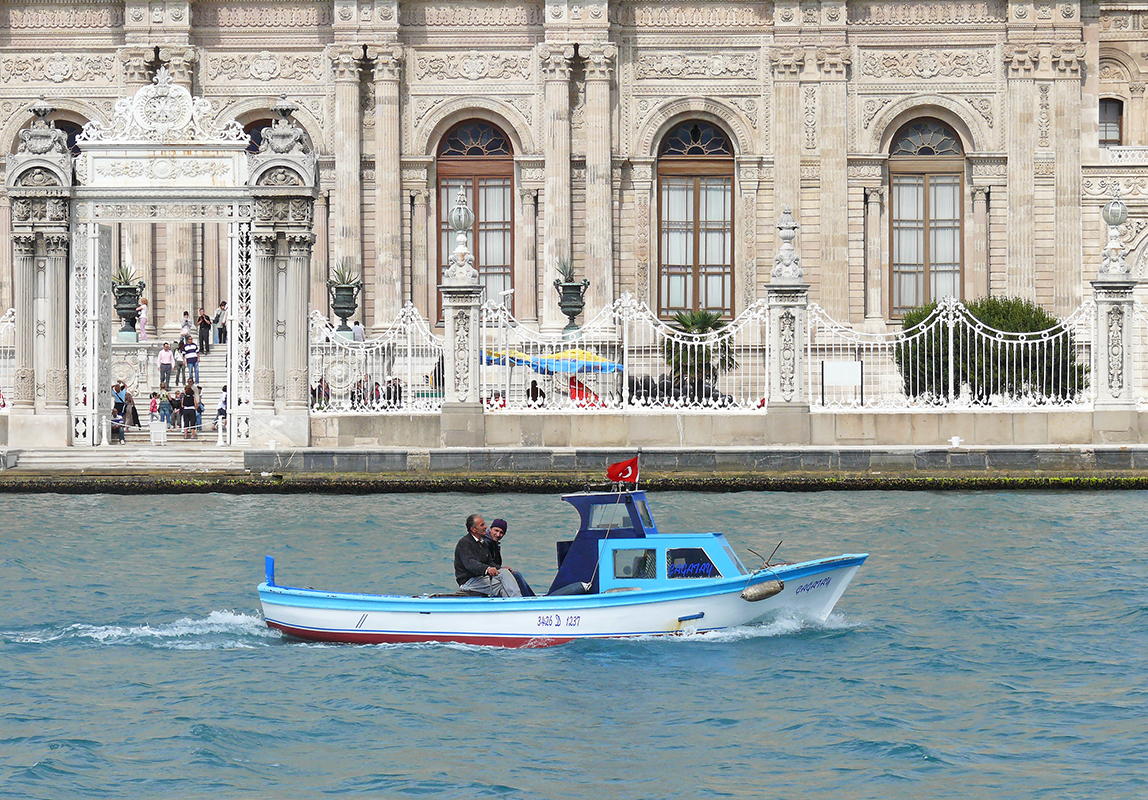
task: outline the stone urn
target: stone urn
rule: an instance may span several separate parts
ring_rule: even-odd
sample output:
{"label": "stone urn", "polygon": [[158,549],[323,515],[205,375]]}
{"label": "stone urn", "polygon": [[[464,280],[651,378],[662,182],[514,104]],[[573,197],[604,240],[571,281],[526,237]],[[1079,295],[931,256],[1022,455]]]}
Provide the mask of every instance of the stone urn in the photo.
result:
{"label": "stone urn", "polygon": [[351,328],[346,321],[355,314],[358,306],[357,299],[362,289],[362,280],[347,267],[341,266],[334,271],[332,278],[327,283],[331,304],[332,311],[343,321],[336,330],[350,338]]}
{"label": "stone urn", "polygon": [[565,262],[557,268],[561,276],[553,282],[559,297],[559,308],[568,319],[568,323],[563,330],[563,337],[567,338],[577,333],[579,328],[574,319],[585,309],[585,293],[590,283],[589,279],[584,279],[580,282],[576,280],[572,266]]}
{"label": "stone urn", "polygon": [[136,281],[134,271],[121,268],[114,277],[112,282],[115,310],[117,314],[123,321],[123,325],[119,331],[121,340],[128,337],[124,335],[136,336],[136,329],[137,311],[142,293],[146,285],[143,280]]}

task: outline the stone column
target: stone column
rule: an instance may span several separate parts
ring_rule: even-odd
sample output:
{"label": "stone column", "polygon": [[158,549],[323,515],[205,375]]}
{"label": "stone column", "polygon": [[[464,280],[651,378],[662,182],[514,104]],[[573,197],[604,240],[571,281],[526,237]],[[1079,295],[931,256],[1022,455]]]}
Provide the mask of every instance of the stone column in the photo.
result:
{"label": "stone column", "polygon": [[735,209],[738,220],[734,229],[740,233],[736,246],[739,250],[734,262],[741,267],[734,273],[734,288],[735,296],[731,298],[732,311],[735,316],[744,308],[749,306],[757,300],[758,283],[757,268],[757,212],[759,185],[761,169],[759,159],[738,159],[737,168],[739,197]]}
{"label": "stone column", "polygon": [[989,186],[972,186],[972,224],[966,239],[969,256],[964,289],[964,297],[969,298],[986,297],[989,293],[989,233],[988,206],[990,190]]}
{"label": "stone column", "polygon": [[1137,82],[1129,84],[1129,89],[1131,97],[1128,112],[1129,124],[1125,127],[1129,132],[1127,143],[1131,145],[1143,145],[1148,142],[1148,119],[1146,115],[1145,90],[1148,86],[1145,82]]}
{"label": "stone column", "polygon": [[[543,44],[538,48],[545,83],[544,106],[544,126],[546,147],[544,207],[545,229],[544,255],[542,270],[542,285],[547,287],[555,270],[563,263],[572,260],[571,241],[572,212],[571,207],[571,162],[570,95],[571,60],[574,54],[574,45]],[[544,290],[541,329],[555,334],[562,329],[564,319],[559,310],[557,293]]]}
{"label": "stone column", "polygon": [[1036,141],[1034,113],[1037,103],[1033,72],[1039,65],[1039,48],[1034,45],[1005,45],[1004,56],[1008,77],[1007,96],[1009,108],[1006,134],[1009,214],[1007,291],[1008,295],[1036,300],[1035,221],[1031,211],[1035,201],[1034,153]]}
{"label": "stone column", "polygon": [[14,396],[11,401],[16,414],[25,411],[31,415],[35,402],[35,386],[36,382],[34,366],[35,327],[34,300],[35,276],[34,272],[35,250],[35,235],[31,233],[16,233],[11,237],[13,252],[13,307],[17,309],[14,332],[15,374]]}
{"label": "stone column", "polygon": [[864,191],[865,195],[865,238],[866,244],[865,319],[869,330],[884,330],[884,318],[883,314],[885,293],[884,278],[885,271],[882,248],[884,187],[866,187]]}
{"label": "stone column", "polygon": [[41,341],[37,349],[44,354],[44,386],[43,391],[44,407],[50,409],[67,409],[67,337],[62,329],[63,320],[67,319],[67,295],[69,238],[67,233],[51,233],[44,236],[45,253],[43,271],[43,294],[37,297],[37,302],[43,301],[44,314],[36,316],[39,321],[59,321],[52,325],[37,325],[36,336]]}
{"label": "stone column", "polygon": [[1055,248],[1054,301],[1056,313],[1063,316],[1075,311],[1082,299],[1082,266],[1083,261],[1081,204],[1082,178],[1082,161],[1080,128],[1081,110],[1081,68],[1085,58],[1085,44],[1054,46],[1052,56],[1055,78],[1052,89],[1054,147],[1055,151]]}
{"label": "stone column", "polygon": [[187,310],[193,321],[197,310],[193,308],[193,280],[194,274],[193,223],[183,222],[168,222],[167,227],[167,243],[165,289],[165,313],[164,336],[177,336],[182,323],[183,312]]}
{"label": "stone column", "polygon": [[411,224],[411,296],[419,311],[428,320],[434,315],[433,300],[428,294],[428,276],[434,272],[428,261],[428,190],[423,188],[411,191],[410,195],[413,200]]}
{"label": "stone column", "polygon": [[[14,287],[12,282],[13,276],[13,253],[11,248],[0,246],[0,316],[10,308],[15,308],[13,297]],[[0,200],[0,242],[10,241],[12,236],[11,213],[11,199],[4,195]]]}
{"label": "stone column", "polygon": [[612,304],[614,285],[613,234],[614,225],[613,208],[611,81],[617,47],[609,43],[580,46],[579,53],[586,58],[586,98],[585,113],[586,135],[586,244],[585,277],[589,279],[584,320],[592,319],[604,306]]}
{"label": "stone column", "polygon": [[[267,416],[272,413],[275,399],[274,390],[275,380],[273,336],[275,321],[275,260],[277,248],[277,235],[265,232],[252,232],[251,237],[252,259],[251,325],[251,360],[253,372],[253,405],[252,426],[260,414]],[[255,437],[253,429],[253,443],[263,445]]]}
{"label": "stone column", "polygon": [[537,190],[532,188],[520,188],[521,210],[519,223],[520,261],[523,266],[520,277],[516,283],[517,289],[514,302],[515,316],[522,320],[534,320],[538,319],[537,284],[538,267],[537,262]]}
{"label": "stone column", "polygon": [[842,321],[850,319],[849,278],[848,203],[843,199],[832,198],[831,193],[842,190],[847,184],[847,121],[848,117],[846,71],[851,62],[848,49],[839,47],[824,47],[817,50],[816,57],[820,79],[820,132],[817,143],[819,148],[821,200],[820,217],[821,258],[820,285],[821,304],[830,316]]}
{"label": "stone column", "polygon": [[376,230],[375,237],[375,282],[373,318],[373,329],[383,330],[397,317],[402,306],[402,226],[401,151],[399,95],[403,50],[399,45],[381,47],[368,54],[373,56],[375,101],[375,156],[376,178],[375,203]]}
{"label": "stone column", "polygon": [[287,409],[303,409],[305,414],[309,406],[308,362],[309,346],[309,334],[307,304],[307,289],[310,283],[310,273],[312,246],[316,237],[311,233],[296,232],[288,235],[287,242],[289,255],[286,267],[285,307],[281,316],[285,317],[284,356],[286,375],[285,405]]}
{"label": "stone column", "polygon": [[126,223],[127,263],[134,268],[136,273],[146,284],[143,295],[149,299],[149,332],[160,330],[160,322],[157,318],[157,303],[158,295],[156,289],[158,272],[154,254],[153,224],[145,222]]}
{"label": "stone column", "polygon": [[360,67],[361,47],[331,45],[327,51],[334,69],[335,91],[335,128],[338,134],[335,138],[335,187],[332,191],[330,217],[335,224],[331,227],[333,266],[348,265],[362,276],[361,210],[361,138],[362,124],[360,106]]}
{"label": "stone column", "polygon": [[315,202],[315,223],[314,227],[315,241],[312,254],[310,289],[311,310],[317,310],[325,316],[329,316],[327,280],[329,269],[327,256],[329,245],[328,235],[329,227],[328,191],[320,191]]}

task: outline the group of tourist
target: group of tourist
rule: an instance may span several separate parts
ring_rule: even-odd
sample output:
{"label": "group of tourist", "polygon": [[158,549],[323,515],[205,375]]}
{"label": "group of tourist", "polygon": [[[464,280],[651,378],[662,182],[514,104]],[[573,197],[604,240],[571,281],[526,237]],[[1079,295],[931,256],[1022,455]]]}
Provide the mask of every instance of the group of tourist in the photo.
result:
{"label": "group of tourist", "polygon": [[[189,379],[182,389],[171,392],[166,388],[151,393],[149,409],[150,422],[162,422],[167,430],[180,429],[184,438],[198,438],[198,433],[203,427],[204,404],[202,398],[202,388]],[[142,428],[134,398],[122,380],[112,386],[113,412],[111,418],[111,440],[126,443],[126,430]],[[226,424],[228,403],[227,387],[223,386],[213,422],[214,427]]]}
{"label": "group of tourist", "polygon": [[536,596],[519,572],[503,565],[501,543],[507,531],[507,522],[500,518],[494,519],[488,528],[484,518],[478,514],[471,514],[466,520],[466,533],[456,544],[454,562],[456,581],[459,587],[459,592],[492,597],[509,597]]}

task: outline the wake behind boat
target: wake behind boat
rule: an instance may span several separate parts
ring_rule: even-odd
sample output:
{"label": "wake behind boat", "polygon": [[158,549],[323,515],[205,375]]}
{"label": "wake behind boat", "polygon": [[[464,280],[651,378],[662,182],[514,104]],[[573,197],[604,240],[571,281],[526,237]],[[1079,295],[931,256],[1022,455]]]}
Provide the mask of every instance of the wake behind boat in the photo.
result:
{"label": "wake behind boat", "polygon": [[546,596],[514,598],[477,597],[462,594],[405,596],[333,592],[286,587],[276,584],[273,557],[266,558],[266,581],[257,587],[266,624],[291,636],[307,640],[354,643],[452,642],[507,647],[534,647],[554,645],[578,639],[643,636],[712,631],[742,625],[784,612],[825,620],[869,554],[849,554],[797,563],[765,564],[751,571],[744,566],[722,533],[663,534],[657,530],[644,491],[633,491],[570,494],[563,497],[580,514],[580,528],[573,540],[557,542],[558,571]]}

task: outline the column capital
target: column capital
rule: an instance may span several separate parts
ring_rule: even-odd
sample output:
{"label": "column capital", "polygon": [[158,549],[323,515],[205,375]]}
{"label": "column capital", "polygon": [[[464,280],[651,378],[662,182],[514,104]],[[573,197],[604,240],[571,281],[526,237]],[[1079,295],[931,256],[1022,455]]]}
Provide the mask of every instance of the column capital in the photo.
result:
{"label": "column capital", "polygon": [[141,47],[122,47],[117,50],[117,57],[123,66],[126,84],[133,85],[146,85],[151,83],[152,77],[147,63],[154,58],[154,49]]}
{"label": "column capital", "polygon": [[1034,70],[1039,67],[1040,57],[1040,48],[1035,44],[1007,44],[1002,48],[1002,53],[1010,78],[1023,77],[1031,77]]}
{"label": "column capital", "polygon": [[429,190],[424,187],[407,189],[409,197],[413,199],[416,205],[425,205],[429,199]]}
{"label": "column capital", "polygon": [[868,203],[879,203],[884,199],[885,189],[882,185],[877,187],[864,187],[865,198]]}
{"label": "column capital", "polygon": [[774,71],[775,78],[782,80],[795,80],[800,74],[804,68],[805,52],[803,48],[775,47],[770,49],[770,58]]}
{"label": "column capital", "polygon": [[574,56],[574,44],[559,44],[545,43],[538,46],[538,52],[544,80],[548,82],[553,81],[569,81],[572,69],[572,60]]}
{"label": "column capital", "polygon": [[1142,82],[1129,83],[1128,87],[1130,94],[1134,96],[1144,96],[1146,88],[1148,88],[1148,83]]}
{"label": "column capital", "polygon": [[520,195],[523,201],[536,199],[538,194],[538,189],[530,187],[520,187],[519,190]]}
{"label": "column capital", "polygon": [[847,48],[839,47],[819,47],[816,52],[816,62],[823,78],[842,80],[846,78],[847,69],[851,64],[851,57],[850,52]]}
{"label": "column capital", "polygon": [[290,256],[295,257],[309,256],[316,237],[313,233],[307,232],[291,232],[286,235],[288,243]]}
{"label": "column capital", "polygon": [[586,81],[609,81],[612,77],[614,66],[618,51],[616,46],[611,43],[595,43],[579,45],[579,54],[585,58],[586,66]]}
{"label": "column capital", "polygon": [[1087,49],[1085,43],[1077,44],[1058,44],[1053,46],[1050,52],[1052,66],[1057,77],[1070,78],[1079,78],[1086,57]]}
{"label": "column capital", "polygon": [[367,47],[367,57],[373,68],[375,82],[399,81],[401,77],[402,67],[405,57],[405,52],[401,45],[392,44],[388,45]]}
{"label": "column capital", "polygon": [[30,258],[34,256],[35,242],[35,234],[30,232],[15,232],[11,234],[11,240],[13,244],[14,256],[17,258]]}
{"label": "column capital", "polygon": [[362,51],[361,47],[342,45],[328,45],[325,52],[332,64],[334,71],[335,82],[358,82],[360,73]]}
{"label": "column capital", "polygon": [[[160,47],[159,52],[159,60],[166,64],[174,83],[187,87],[191,85],[194,73],[195,67],[199,60],[198,50],[194,47]],[[150,77],[146,80],[150,82]]]}
{"label": "column capital", "polygon": [[971,187],[972,196],[974,203],[979,202],[987,202],[991,187],[983,185],[975,185]]}

